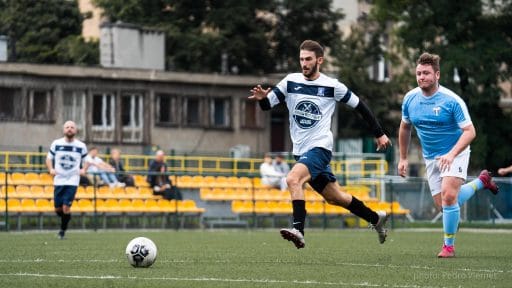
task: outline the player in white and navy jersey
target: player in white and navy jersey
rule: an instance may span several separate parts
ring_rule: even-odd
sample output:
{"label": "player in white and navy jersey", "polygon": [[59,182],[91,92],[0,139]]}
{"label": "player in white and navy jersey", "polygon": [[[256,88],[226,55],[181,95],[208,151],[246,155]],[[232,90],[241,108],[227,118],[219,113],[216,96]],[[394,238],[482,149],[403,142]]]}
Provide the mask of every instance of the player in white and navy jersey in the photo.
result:
{"label": "player in white and navy jersey", "polygon": [[300,62],[302,69],[302,73],[289,74],[273,88],[264,89],[259,85],[252,89],[250,99],[258,100],[262,110],[268,110],[280,103],[286,103],[289,111],[290,134],[293,145],[293,153],[297,162],[287,176],[287,184],[291,194],[293,213],[293,229],[280,229],[281,236],[285,239],[293,242],[297,248],[305,248],[304,233],[304,223],[306,214],[303,185],[307,182],[331,204],[341,206],[369,222],[378,233],[380,244],[386,240],[387,232],[384,226],[389,216],[383,211],[375,212],[355,197],[341,190],[330,168],[333,144],[333,136],[331,130],[331,119],[338,102],[344,103],[358,111],[371,127],[376,138],[377,150],[384,150],[392,144],[366,104],[345,86],[337,80],[320,73],[320,66],[323,62],[323,48],[318,42],[307,40],[300,45]]}
{"label": "player in white and navy jersey", "polygon": [[398,166],[398,172],[402,177],[406,177],[408,165],[407,155],[411,134],[411,126],[415,127],[420,141],[426,165],[427,177],[435,205],[443,210],[444,245],[437,257],[444,258],[455,257],[454,242],[460,216],[460,206],[468,200],[476,191],[484,188],[488,189],[494,194],[498,193],[498,187],[492,180],[490,173],[486,170],[482,171],[478,178],[462,186],[466,178],[470,155],[470,144],[476,136],[476,132],[471,120],[467,107],[463,100],[453,92],[439,84],[440,75],[439,56],[434,54],[424,53],[417,60],[416,75],[418,87],[410,91],[405,95],[402,106],[402,119],[399,131],[399,144],[400,158]]}
{"label": "player in white and navy jersey", "polygon": [[58,234],[59,238],[63,240],[69,222],[71,218],[70,210],[80,181],[80,174],[84,174],[85,171],[82,166],[82,162],[87,153],[87,149],[85,144],[75,138],[77,131],[75,122],[67,121],[63,127],[64,137],[54,140],[51,145],[47,157],[46,164],[50,174],[54,176],[54,205],[56,214],[61,218],[61,228]]}

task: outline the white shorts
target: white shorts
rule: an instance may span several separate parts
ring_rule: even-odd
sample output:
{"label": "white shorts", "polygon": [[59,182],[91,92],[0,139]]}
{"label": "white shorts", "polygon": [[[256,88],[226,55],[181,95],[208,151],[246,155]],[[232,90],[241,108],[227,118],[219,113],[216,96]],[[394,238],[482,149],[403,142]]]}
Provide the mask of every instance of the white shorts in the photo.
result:
{"label": "white shorts", "polygon": [[432,196],[436,195],[441,192],[441,188],[442,178],[448,176],[457,177],[462,179],[465,181],[467,177],[467,172],[470,156],[470,150],[466,149],[456,157],[451,165],[449,170],[445,170],[444,172],[441,172],[438,165],[438,161],[434,159],[429,160],[425,159],[427,177]]}

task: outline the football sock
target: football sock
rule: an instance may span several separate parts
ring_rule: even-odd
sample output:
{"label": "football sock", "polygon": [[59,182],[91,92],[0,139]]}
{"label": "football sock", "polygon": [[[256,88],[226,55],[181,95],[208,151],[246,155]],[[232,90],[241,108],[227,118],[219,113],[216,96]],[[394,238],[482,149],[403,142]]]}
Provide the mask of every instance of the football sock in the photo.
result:
{"label": "football sock", "polygon": [[63,214],[63,211],[62,210],[58,210],[57,212],[56,210],[56,214],[60,217],[62,218]]}
{"label": "football sock", "polygon": [[304,235],[304,231],[305,221],[306,216],[305,201],[303,200],[292,200],[293,212],[293,228],[297,229],[299,231]]}
{"label": "football sock", "polygon": [[476,178],[476,179],[461,186],[458,196],[458,202],[459,206],[461,206],[473,196],[476,191],[483,189],[484,185],[482,181],[478,178]]}
{"label": "football sock", "polygon": [[64,215],[60,218],[62,219],[61,222],[61,230],[66,231],[68,226],[68,224],[71,218],[71,214],[62,214]]}
{"label": "football sock", "polygon": [[351,203],[346,208],[350,211],[355,215],[363,219],[372,224],[377,224],[379,217],[376,212],[367,207],[365,204],[355,197],[353,195]]}
{"label": "football sock", "polygon": [[458,203],[448,206],[443,206],[443,218],[444,240],[444,244],[448,246],[453,246],[455,241],[455,234],[456,234],[460,218],[460,207]]}

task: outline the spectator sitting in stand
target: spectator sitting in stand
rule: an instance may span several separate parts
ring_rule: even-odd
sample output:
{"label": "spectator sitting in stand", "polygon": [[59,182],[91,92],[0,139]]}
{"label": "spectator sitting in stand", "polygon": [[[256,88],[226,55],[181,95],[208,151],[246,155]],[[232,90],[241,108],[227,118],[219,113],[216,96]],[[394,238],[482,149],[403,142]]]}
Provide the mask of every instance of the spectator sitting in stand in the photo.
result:
{"label": "spectator sitting in stand", "polygon": [[134,179],[132,175],[124,173],[125,171],[123,163],[121,159],[121,151],[118,149],[112,149],[111,152],[111,158],[109,162],[110,165],[115,169],[116,173],[116,177],[118,182],[125,183],[126,186],[134,186]]}
{"label": "spectator sitting in stand", "polygon": [[165,163],[165,154],[162,150],[158,150],[155,155],[155,160],[150,164],[148,178],[147,176],[147,181],[153,189],[153,195],[162,195],[166,199],[174,199],[181,200],[182,196],[178,189],[174,189],[177,187],[173,187],[168,175],[166,173],[167,169],[167,165]]}
{"label": "spectator sitting in stand", "polygon": [[104,162],[101,158],[97,156],[99,150],[95,147],[93,147],[89,150],[89,154],[85,158],[85,162],[89,163],[89,166],[87,170],[89,181],[90,183],[98,185],[98,184],[109,185],[111,188],[116,187],[124,187],[125,184],[117,181],[115,174],[115,169],[107,163]]}
{"label": "spectator sitting in stand", "polygon": [[278,171],[277,172],[273,163],[272,158],[269,154],[265,154],[263,163],[260,166],[260,172],[262,184],[281,189],[283,191],[287,189],[286,178],[286,174]]}

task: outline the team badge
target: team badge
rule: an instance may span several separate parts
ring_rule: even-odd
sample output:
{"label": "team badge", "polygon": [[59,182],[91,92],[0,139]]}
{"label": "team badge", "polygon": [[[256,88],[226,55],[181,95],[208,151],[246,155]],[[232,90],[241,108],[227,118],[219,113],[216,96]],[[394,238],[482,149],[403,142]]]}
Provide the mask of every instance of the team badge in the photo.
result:
{"label": "team badge", "polygon": [[311,101],[302,101],[297,104],[294,109],[293,114],[293,118],[298,126],[303,129],[309,129],[314,127],[321,120],[322,116],[318,105]]}

